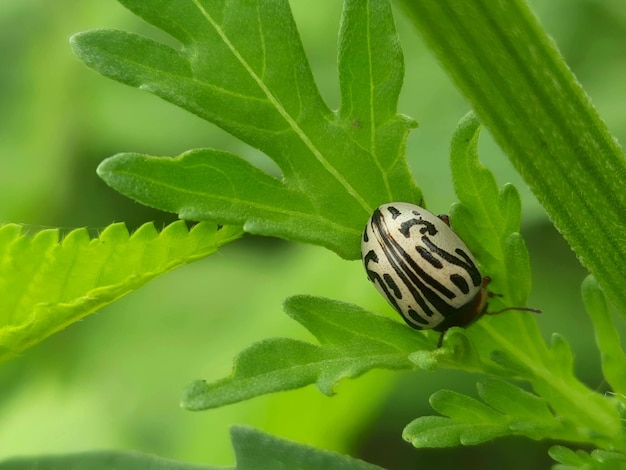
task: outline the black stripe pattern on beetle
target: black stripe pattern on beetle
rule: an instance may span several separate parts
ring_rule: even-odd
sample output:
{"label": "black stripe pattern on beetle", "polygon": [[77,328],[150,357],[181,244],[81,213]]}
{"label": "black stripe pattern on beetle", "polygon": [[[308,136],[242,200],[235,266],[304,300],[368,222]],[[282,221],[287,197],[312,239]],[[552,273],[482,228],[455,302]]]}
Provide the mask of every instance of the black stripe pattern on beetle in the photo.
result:
{"label": "black stripe pattern on beetle", "polygon": [[477,267],[476,261],[464,242],[450,229],[447,216],[438,216],[417,205],[403,202],[396,202],[383,205],[376,209],[367,223],[362,240],[362,258],[368,278],[410,326],[417,329],[432,329],[443,332],[454,326],[466,326],[486,312],[488,294],[486,288],[490,278],[483,278]]}

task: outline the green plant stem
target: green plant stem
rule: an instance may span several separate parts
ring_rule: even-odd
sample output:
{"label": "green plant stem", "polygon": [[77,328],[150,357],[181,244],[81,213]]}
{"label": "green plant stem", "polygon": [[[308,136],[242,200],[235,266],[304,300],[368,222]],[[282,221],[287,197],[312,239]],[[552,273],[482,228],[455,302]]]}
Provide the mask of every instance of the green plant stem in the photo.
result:
{"label": "green plant stem", "polygon": [[622,242],[626,229],[626,164],[622,150],[610,133],[550,39],[523,0],[423,0],[419,1],[397,0],[402,4],[430,47],[496,140],[506,153],[586,267],[590,270],[622,313],[626,313],[626,291],[623,287],[623,280],[626,276],[626,244]]}

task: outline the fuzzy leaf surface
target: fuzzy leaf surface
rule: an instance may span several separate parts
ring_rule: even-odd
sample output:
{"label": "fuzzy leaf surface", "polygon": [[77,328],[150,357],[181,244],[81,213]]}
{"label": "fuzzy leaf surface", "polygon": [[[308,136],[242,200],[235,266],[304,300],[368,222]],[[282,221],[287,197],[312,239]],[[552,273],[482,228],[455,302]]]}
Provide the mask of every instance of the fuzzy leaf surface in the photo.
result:
{"label": "fuzzy leaf surface", "polygon": [[[453,206],[450,215],[452,227],[465,242],[478,259],[482,274],[491,277],[492,281],[487,289],[499,295],[489,301],[488,311],[495,311],[503,307],[524,306],[530,291],[530,264],[524,241],[518,232],[521,220],[521,205],[518,192],[511,184],[499,189],[492,173],[479,161],[478,150],[480,124],[474,113],[469,113],[460,122],[452,137],[450,158],[453,181],[459,202]],[[494,349],[524,351],[531,360],[539,360],[548,353],[538,329],[534,313],[512,311],[500,315],[483,317],[467,332],[470,337],[475,336],[483,354],[491,354]],[[511,298],[520,303],[511,304]]]}
{"label": "fuzzy leaf surface", "polygon": [[0,461],[0,469],[23,470],[37,469],[42,470],[127,470],[143,469],[160,470],[228,470],[290,469],[311,470],[326,469],[349,470],[382,470],[381,468],[358,459],[276,437],[249,427],[236,426],[231,429],[231,439],[236,458],[236,466],[232,467],[215,466],[187,463],[135,452],[100,451],[61,455],[18,457]]}
{"label": "fuzzy leaf surface", "polygon": [[218,247],[239,237],[242,233],[240,228],[226,227],[218,231],[212,223],[201,223],[189,230],[183,221],[172,223],[159,234],[152,224],[145,224],[130,236],[124,224],[114,224],[106,228],[98,238],[91,239],[85,229],[79,229],[71,232],[60,241],[58,230],[45,230],[31,237],[23,235],[21,225],[8,225],[0,227],[0,361],[13,356],[60,330],[140,287],[150,280],[181,265],[200,259],[217,251]]}
{"label": "fuzzy leaf surface", "polygon": [[256,343],[235,357],[233,371],[229,377],[210,383],[200,380],[191,384],[184,393],[181,406],[193,410],[208,409],[252,398],[263,394],[294,389],[315,383],[322,393],[332,396],[335,385],[342,379],[357,377],[374,368],[397,369],[409,369],[413,367],[408,358],[409,352],[430,346],[426,338],[396,321],[367,311],[354,305],[322,298],[307,296],[297,296],[287,299],[284,306],[286,313],[306,327],[319,340],[319,345],[286,338],[273,338]]}
{"label": "fuzzy leaf surface", "polygon": [[95,30],[72,37],[73,51],[85,64],[108,77],[151,92],[215,124],[270,157],[280,167],[281,179],[263,172],[236,155],[209,149],[189,152],[174,158],[159,158],[131,153],[115,155],[102,163],[97,172],[114,189],[146,205],[178,213],[181,217],[244,226],[247,232],[322,245],[349,259],[358,259],[360,235],[368,217],[379,204],[395,200],[421,202],[421,193],[410,175],[404,155],[407,135],[415,122],[395,112],[404,71],[403,59],[388,1],[349,0],[345,3],[339,40],[340,109],[334,112],[324,103],[315,84],[286,0],[229,1],[197,0],[182,2],[175,0],[119,0],[129,10],[172,36],[179,44],[178,49],[135,34],[110,30]]}
{"label": "fuzzy leaf surface", "polygon": [[626,315],[626,290],[623,285],[626,274],[626,244],[623,239],[626,227],[626,156],[558,51],[554,42],[543,28],[525,0],[421,1],[399,0],[433,52],[546,210],[553,222],[623,315]]}
{"label": "fuzzy leaf surface", "polygon": [[595,450],[588,453],[582,450],[573,450],[566,447],[557,445],[549,448],[549,455],[560,464],[553,467],[558,470],[572,470],[576,469],[593,470],[620,470],[626,467],[626,455],[622,453],[600,450]]}
{"label": "fuzzy leaf surface", "polygon": [[[443,351],[420,350],[411,354],[410,359],[418,366],[428,368],[446,367],[485,372],[501,378],[526,380],[531,383],[535,392],[546,401],[560,419],[564,420],[574,440],[592,443],[601,447],[615,446],[619,448],[626,447],[626,437],[622,429],[617,403],[586,387],[575,377],[573,355],[568,343],[559,335],[554,335],[551,347],[546,345],[538,328],[535,313],[521,312],[506,312],[493,316],[487,315],[466,329],[451,329],[445,336]],[[530,288],[530,271],[527,251],[519,230],[521,208],[517,192],[510,184],[499,190],[491,173],[479,162],[477,150],[479,123],[475,115],[471,112],[460,123],[453,135],[451,147],[451,165],[454,184],[459,200],[451,212],[451,224],[478,259],[482,273],[493,278],[489,289],[502,296],[489,299],[488,313],[506,306],[524,305]],[[516,299],[517,304],[511,304],[509,299]],[[587,406],[580,408],[582,401]]]}
{"label": "fuzzy leaf surface", "polygon": [[311,470],[326,469],[349,470],[382,470],[382,468],[366,462],[333,452],[322,450],[306,445],[278,438],[251,428],[242,426],[236,426],[232,428],[231,434],[237,462],[236,470],[281,469],[292,469]]}
{"label": "fuzzy leaf surface", "polygon": [[459,445],[476,445],[500,437],[511,435],[522,435],[538,440],[547,438],[564,439],[576,437],[575,432],[562,423],[550,410],[546,401],[511,384],[496,380],[491,380],[478,384],[479,394],[483,402],[452,391],[443,390],[431,395],[430,402],[433,408],[445,416],[428,416],[420,417],[407,425],[403,433],[404,439],[410,442],[416,447],[447,447]]}
{"label": "fuzzy leaf surface", "polygon": [[605,378],[611,387],[616,393],[625,394],[626,390],[626,356],[623,350],[620,337],[615,325],[611,318],[606,300],[600,287],[593,276],[588,276],[582,284],[582,294],[586,309],[593,323],[595,332],[596,342],[601,355],[602,370]]}

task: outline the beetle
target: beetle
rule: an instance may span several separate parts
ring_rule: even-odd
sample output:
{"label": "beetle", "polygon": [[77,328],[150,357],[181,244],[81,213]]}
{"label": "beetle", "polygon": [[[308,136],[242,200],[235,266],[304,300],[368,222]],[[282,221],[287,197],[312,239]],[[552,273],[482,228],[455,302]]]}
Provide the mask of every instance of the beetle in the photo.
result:
{"label": "beetle", "polygon": [[485,314],[493,315],[509,310],[519,310],[539,313],[541,310],[524,307],[508,307],[495,312],[487,312],[487,299],[496,295],[486,290],[491,277],[481,275],[474,257],[465,244],[450,227],[449,218],[445,215],[438,216],[417,205],[405,202],[394,202],[381,205],[376,209],[368,221],[363,233],[361,248],[362,260],[368,278],[391,305],[403,318],[408,325],[416,329],[432,329],[442,333],[437,347],[441,346],[445,332],[455,326],[466,327]]}

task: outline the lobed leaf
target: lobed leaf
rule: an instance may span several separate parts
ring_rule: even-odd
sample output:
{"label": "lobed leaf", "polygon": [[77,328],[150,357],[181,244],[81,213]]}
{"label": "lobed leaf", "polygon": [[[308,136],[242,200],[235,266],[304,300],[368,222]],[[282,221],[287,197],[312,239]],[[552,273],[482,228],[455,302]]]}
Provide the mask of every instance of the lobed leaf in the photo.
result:
{"label": "lobed leaf", "polygon": [[[504,301],[504,306],[523,306],[530,291],[530,267],[525,243],[518,232],[521,215],[521,205],[518,193],[512,185],[507,185],[499,191],[493,175],[479,160],[477,150],[480,125],[474,113],[469,113],[459,123],[452,137],[450,156],[452,175],[459,202],[451,209],[451,225],[478,259],[482,273],[493,279],[488,288],[499,296],[489,301],[488,311],[498,311],[497,305]],[[529,361],[541,361],[547,351],[532,314],[526,313],[507,312],[501,315],[481,319],[467,334],[476,339],[481,346],[479,350],[485,363],[494,350],[520,349]]]}
{"label": "lobed leaf", "polygon": [[435,416],[426,416],[418,418],[405,427],[403,434],[403,438],[417,448],[434,448],[451,447],[461,445],[477,445],[509,434],[505,424],[482,422],[473,423],[459,422],[453,419]]}
{"label": "lobed leaf", "polygon": [[407,369],[412,367],[407,355],[415,349],[426,348],[429,343],[423,335],[419,335],[398,322],[364,310],[357,306],[327,299],[307,296],[297,296],[286,300],[284,307],[286,312],[303,325],[318,339],[320,345],[284,338],[269,339],[254,344],[235,358],[233,372],[229,377],[210,383],[200,380],[191,384],[184,393],[181,406],[191,410],[199,410],[217,407],[255,397],[263,394],[293,389],[315,383],[323,394],[332,395],[334,387],[341,379],[357,377],[374,368]]}
{"label": "lobed leaf", "polygon": [[558,333],[553,333],[551,338],[550,355],[545,359],[549,360],[552,370],[554,370],[556,375],[563,377],[570,375],[574,368],[574,357],[573,352],[569,343],[563,336]]}
{"label": "lobed leaf", "polygon": [[452,419],[438,416],[425,416],[416,419],[406,426],[403,432],[403,439],[411,443],[414,447],[421,448],[439,448],[452,447],[464,444],[465,439],[471,436],[476,439],[482,439],[486,441],[506,434],[506,430],[502,425],[486,424],[475,424],[462,422],[458,422]]}
{"label": "lobed leaf", "polygon": [[114,189],[146,205],[174,212],[185,218],[241,225],[249,232],[322,245],[351,260],[360,257],[360,236],[365,222],[378,205],[395,200],[421,202],[421,192],[411,177],[405,158],[406,137],[415,122],[395,112],[403,75],[403,59],[388,1],[347,0],[344,8],[339,41],[340,110],[334,113],[324,103],[315,84],[286,0],[230,1],[193,0],[182,5],[175,0],[159,0],[148,4],[142,0],[120,0],[123,5],[145,20],[170,34],[181,45],[176,49],[137,35],[119,31],[99,30],[78,34],[71,39],[74,52],[85,64],[112,79],[147,90],[215,124],[269,156],[280,167],[281,179],[265,173],[237,156],[210,149],[188,152],[175,158],[159,158],[133,153],[118,154],[102,162],[97,172]]}
{"label": "lobed leaf", "polygon": [[521,224],[521,215],[522,213],[521,198],[519,193],[514,185],[506,182],[500,190],[498,196],[498,208],[501,215],[500,222],[502,224],[501,228],[501,232],[505,234],[513,234],[518,232]]}
{"label": "lobed leaf", "polygon": [[[422,351],[412,353],[409,357],[415,364],[426,368],[449,367],[472,371],[482,371],[503,378],[528,380],[535,392],[545,400],[563,422],[569,438],[575,441],[592,443],[600,447],[616,446],[626,448],[626,437],[621,427],[617,402],[590,390],[574,376],[572,352],[567,342],[561,336],[555,335],[551,349],[547,347],[538,329],[534,314],[523,312],[508,312],[481,319],[464,331],[452,329],[447,333],[442,352]],[[460,202],[452,208],[451,221],[454,228],[478,259],[482,272],[494,279],[490,287],[510,305],[510,299],[515,299],[517,305],[523,305],[530,288],[530,272],[526,247],[519,233],[520,209],[519,196],[511,185],[498,191],[490,172],[478,161],[477,148],[479,122],[471,112],[460,123],[452,138],[451,161],[453,177]],[[543,426],[540,421],[538,431],[531,418],[510,424],[510,430],[524,430],[531,436],[541,434]],[[499,299],[490,299],[488,312],[493,310]],[[582,410],[579,404],[586,403]]]}
{"label": "lobed leaf", "polygon": [[[483,269],[484,274],[492,278],[493,290],[503,296],[509,304],[511,295],[509,289],[525,301],[529,293],[530,277],[528,256],[523,241],[518,233],[521,219],[521,203],[519,194],[513,185],[508,184],[500,191],[492,174],[479,160],[477,148],[479,135],[480,123],[474,114],[470,112],[459,123],[452,137],[450,153],[450,162],[455,191],[459,200],[451,212],[451,225],[477,257]],[[518,266],[524,268],[519,273],[510,268],[505,262],[515,260]],[[508,282],[510,278],[517,282]]]}
{"label": "lobed leaf", "polygon": [[602,368],[605,379],[614,391],[622,394],[626,393],[626,370],[624,366],[626,359],[621,343],[621,339],[614,323],[611,319],[609,311],[603,292],[593,276],[587,276],[582,285],[582,295],[585,306],[594,326],[596,342],[601,355]]}
{"label": "lobed leaf", "polygon": [[589,455],[582,450],[574,451],[573,450],[563,446],[556,445],[551,447],[548,452],[551,457],[565,466],[564,468],[579,468],[591,464],[591,459]]}
{"label": "lobed leaf", "polygon": [[511,435],[523,435],[536,440],[548,438],[557,439],[576,438],[575,430],[562,422],[552,413],[546,401],[509,383],[494,380],[478,384],[479,393],[484,403],[462,394],[446,390],[438,391],[430,397],[431,406],[446,417],[430,416],[417,418],[404,428],[403,437],[417,447],[446,447],[456,445],[476,445],[500,437]]}
{"label": "lobed leaf", "polygon": [[240,228],[228,227],[217,230],[213,224],[201,223],[188,230],[184,222],[180,221],[168,226],[159,234],[152,224],[145,224],[130,236],[123,223],[108,226],[97,239],[91,239],[85,229],[71,231],[61,242],[58,230],[45,230],[32,237],[22,235],[22,226],[8,225],[0,228],[0,360],[16,355],[61,329],[140,287],[150,280],[183,264],[191,262],[212,254],[221,246],[242,235]]}

